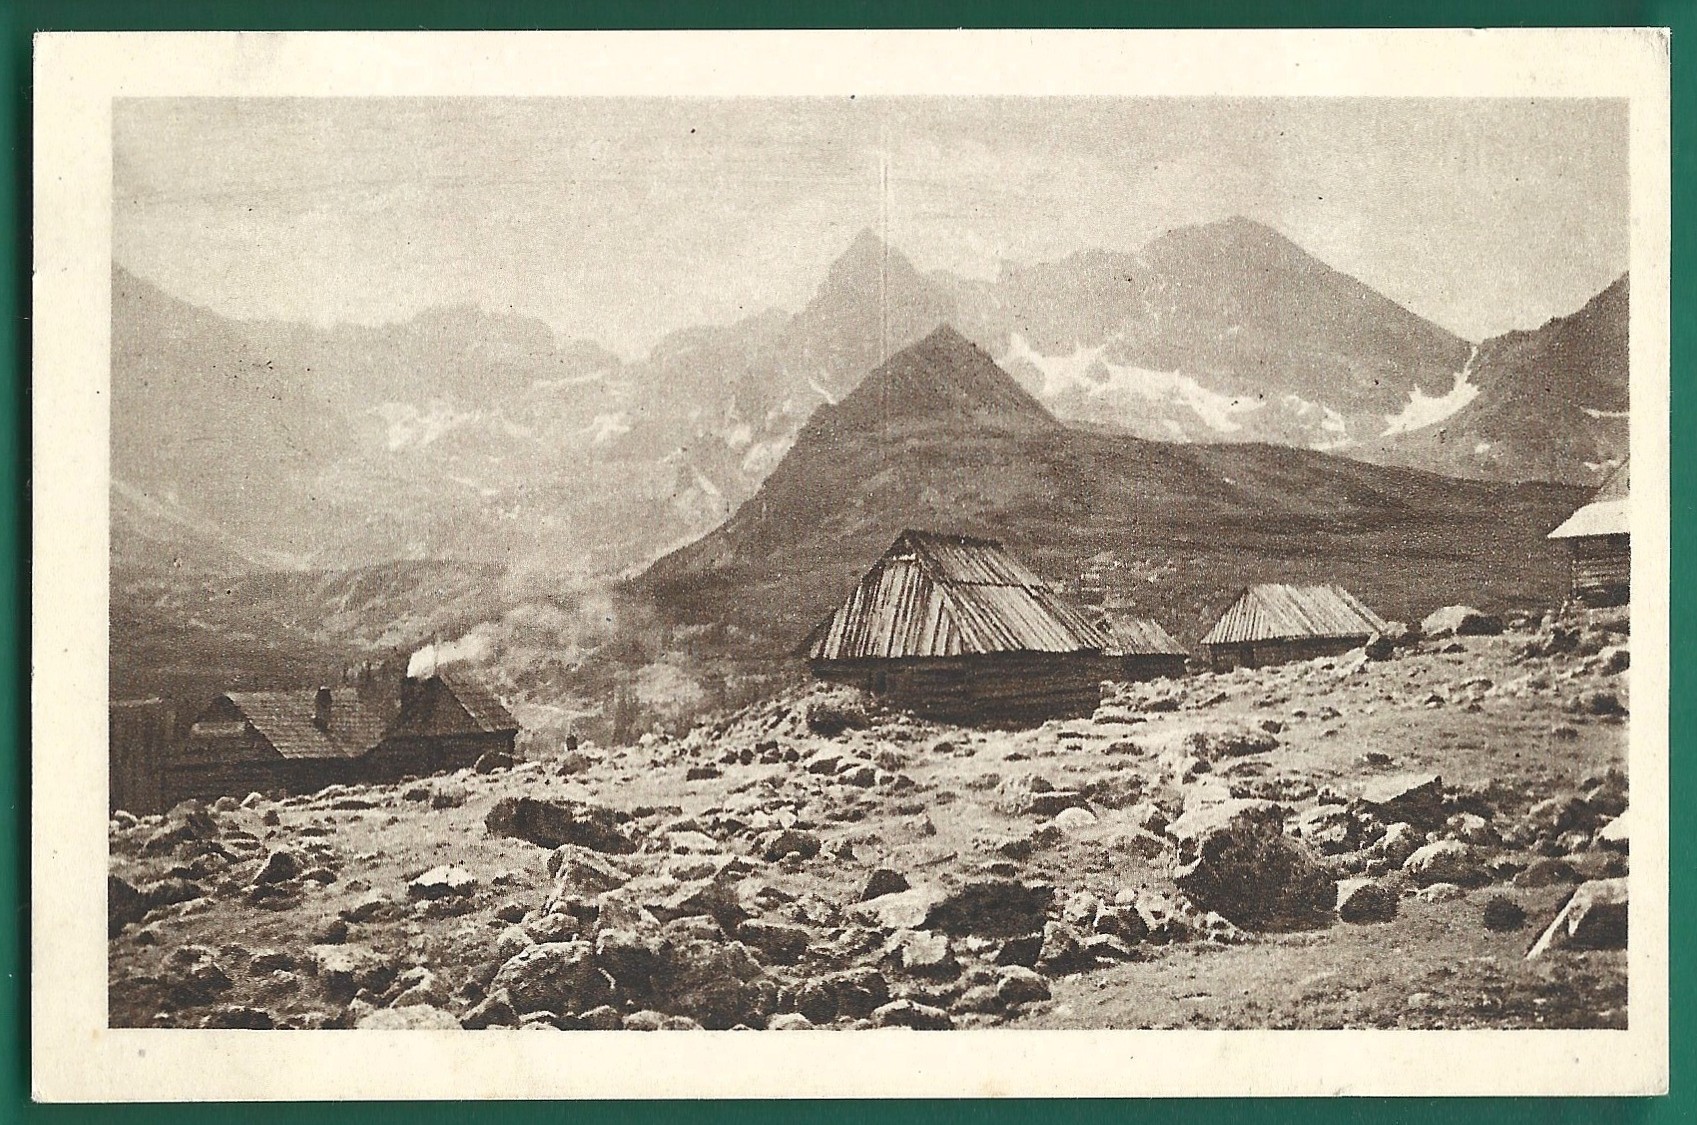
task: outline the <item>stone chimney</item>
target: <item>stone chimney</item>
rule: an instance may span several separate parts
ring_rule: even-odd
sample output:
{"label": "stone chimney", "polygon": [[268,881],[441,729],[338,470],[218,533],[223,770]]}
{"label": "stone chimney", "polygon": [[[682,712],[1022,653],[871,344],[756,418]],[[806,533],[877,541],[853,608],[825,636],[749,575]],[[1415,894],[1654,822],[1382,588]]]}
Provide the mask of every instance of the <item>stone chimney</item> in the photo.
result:
{"label": "stone chimney", "polygon": [[313,724],[320,732],[328,732],[331,723],[332,703],[332,693],[330,687],[320,687],[315,694]]}

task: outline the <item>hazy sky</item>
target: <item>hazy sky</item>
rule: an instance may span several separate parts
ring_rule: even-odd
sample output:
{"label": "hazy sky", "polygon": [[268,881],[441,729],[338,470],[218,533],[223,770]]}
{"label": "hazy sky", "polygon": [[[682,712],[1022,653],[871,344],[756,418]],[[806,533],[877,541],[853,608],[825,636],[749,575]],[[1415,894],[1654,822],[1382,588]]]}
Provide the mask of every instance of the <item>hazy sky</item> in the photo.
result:
{"label": "hazy sky", "polygon": [[672,100],[175,99],[119,102],[114,124],[115,259],[179,296],[232,316],[375,322],[405,318],[428,304],[469,303],[542,317],[562,335],[590,338],[634,356],[677,327],[730,321],[768,307],[799,308],[858,229],[870,226],[924,267],[993,277],[1000,260],[1050,260],[1084,248],[1135,249],[1167,228],[1241,213],[1274,225],[1316,255],[1456,333],[1474,340],[1573,311],[1627,268],[1629,235],[1627,112],[1625,101],[1056,99]]}

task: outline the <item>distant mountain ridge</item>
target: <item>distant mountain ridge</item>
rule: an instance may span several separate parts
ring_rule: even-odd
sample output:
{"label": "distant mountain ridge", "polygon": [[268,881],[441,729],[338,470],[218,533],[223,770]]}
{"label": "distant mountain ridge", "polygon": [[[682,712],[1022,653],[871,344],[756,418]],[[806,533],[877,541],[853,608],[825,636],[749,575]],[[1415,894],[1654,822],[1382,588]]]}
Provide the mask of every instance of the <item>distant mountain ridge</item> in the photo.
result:
{"label": "distant mountain ridge", "polygon": [[[718,529],[656,562],[633,586],[680,625],[728,623],[782,654],[825,613],[904,527],[1001,539],[1058,585],[1074,583],[1087,568],[1109,575],[1110,594],[1191,641],[1240,587],[1257,581],[1340,582],[1387,616],[1409,618],[1451,600],[1498,607],[1557,603],[1565,593],[1565,557],[1544,537],[1584,495],[1577,488],[1464,481],[1302,450],[1250,443],[1211,445],[1154,442],[1066,426],[1027,408],[1019,425],[1001,425],[1014,379],[985,369],[983,353],[946,327],[898,354],[836,407],[820,412],[755,495]],[[895,402],[884,393],[897,378],[914,392]]]}
{"label": "distant mountain ridge", "polygon": [[[331,328],[229,320],[171,297],[119,267],[113,269],[113,475],[128,491],[115,501],[114,555],[136,565],[188,558],[211,568],[273,564],[332,569],[430,557],[574,574],[622,572],[709,532],[755,493],[812,419],[822,426],[862,379],[945,322],[1026,390],[991,410],[1036,425],[1032,405],[1064,422],[1159,440],[1271,442],[1483,477],[1582,480],[1601,456],[1583,435],[1610,427],[1619,396],[1579,397],[1547,376],[1574,350],[1507,338],[1472,347],[1316,259],[1263,223],[1235,219],[1172,231],[1136,253],[1093,251],[975,281],[922,271],[871,232],[862,232],[825,272],[816,295],[801,309],[670,334],[643,360],[626,364],[591,341],[558,341],[541,321],[461,307],[427,310],[399,325]],[[1558,441],[1539,428],[1549,402],[1569,399]],[[1430,421],[1386,436],[1391,421],[1431,401]],[[889,373],[891,398],[938,390]],[[1458,426],[1494,456],[1456,456]],[[1608,301],[1589,319],[1624,322],[1624,302]]]}
{"label": "distant mountain ridge", "polygon": [[1368,459],[1430,468],[1453,475],[1486,479],[1541,479],[1596,486],[1628,455],[1630,399],[1629,276],[1623,275],[1573,314],[1553,318],[1535,330],[1510,332],[1481,344],[1469,375],[1479,392],[1467,404],[1441,422],[1389,442],[1377,442],[1359,453]]}

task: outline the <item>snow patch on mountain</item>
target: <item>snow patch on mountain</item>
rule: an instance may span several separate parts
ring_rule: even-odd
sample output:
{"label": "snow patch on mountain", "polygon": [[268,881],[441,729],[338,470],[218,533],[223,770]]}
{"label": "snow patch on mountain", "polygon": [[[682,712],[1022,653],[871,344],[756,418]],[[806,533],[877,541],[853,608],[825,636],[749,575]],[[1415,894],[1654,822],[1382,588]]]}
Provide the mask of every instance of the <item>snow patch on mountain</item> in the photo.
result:
{"label": "snow patch on mountain", "polygon": [[[1250,399],[1214,391],[1179,371],[1168,372],[1114,363],[1103,358],[1105,346],[1092,348],[1079,345],[1070,355],[1046,356],[1036,351],[1019,333],[1012,333],[1006,363],[1024,363],[1042,375],[1043,383],[1038,396],[1050,401],[1069,391],[1119,401],[1126,410],[1141,410],[1143,402],[1183,406],[1215,433],[1233,433],[1244,428],[1236,417],[1257,411],[1266,406],[1265,399]],[[1182,433],[1183,427],[1168,420],[1168,428]]]}
{"label": "snow patch on mountain", "polygon": [[390,452],[423,449],[447,434],[478,419],[478,412],[457,410],[451,403],[441,399],[433,399],[422,409],[410,403],[385,402],[372,409],[387,425],[386,446]]}
{"label": "snow patch on mountain", "polygon": [[1411,392],[1409,402],[1396,414],[1386,416],[1387,427],[1381,436],[1387,437],[1424,428],[1447,419],[1471,403],[1480,394],[1480,387],[1471,382],[1472,367],[1480,351],[1475,344],[1463,369],[1456,373],[1453,386],[1445,395],[1428,397],[1417,385]]}

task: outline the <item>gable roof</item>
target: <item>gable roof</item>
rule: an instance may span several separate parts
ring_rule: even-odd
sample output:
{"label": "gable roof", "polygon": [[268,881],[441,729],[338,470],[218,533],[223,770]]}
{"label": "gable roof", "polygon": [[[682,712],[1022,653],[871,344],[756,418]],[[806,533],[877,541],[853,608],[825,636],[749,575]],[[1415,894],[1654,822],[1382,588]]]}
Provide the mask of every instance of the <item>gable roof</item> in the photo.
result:
{"label": "gable roof", "polygon": [[1063,599],[997,541],[909,530],[903,531],[836,610],[812,631],[802,646],[802,655],[811,660],[930,657],[1022,652],[1067,653],[1104,651],[1111,642],[1105,629],[1082,610]]}
{"label": "gable roof", "polygon": [[375,746],[384,736],[383,716],[361,703],[356,688],[332,688],[331,718],[327,730],[320,730],[314,723],[317,689],[259,692],[233,692],[222,695],[241,715],[243,719],[283,757],[289,759],[356,758]]}
{"label": "gable roof", "polygon": [[1549,539],[1561,539],[1626,534],[1630,531],[1629,508],[1629,462],[1624,462],[1607,478],[1589,502],[1578,509],[1548,535]]}
{"label": "gable roof", "polygon": [[1157,622],[1152,619],[1115,615],[1110,615],[1108,626],[1110,642],[1105,655],[1116,656],[1154,655],[1189,656],[1188,651]]}
{"label": "gable roof", "polygon": [[451,672],[439,671],[436,677],[461,706],[479,730],[486,733],[511,733],[519,730],[519,724],[492,691],[476,677],[462,669]]}
{"label": "gable roof", "polygon": [[1386,623],[1345,589],[1336,585],[1293,586],[1282,583],[1250,586],[1221,616],[1201,642],[1205,645],[1302,638],[1349,638],[1384,631]]}

